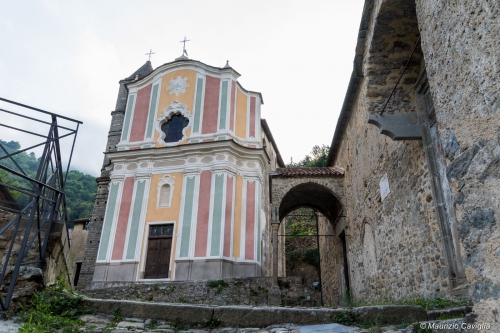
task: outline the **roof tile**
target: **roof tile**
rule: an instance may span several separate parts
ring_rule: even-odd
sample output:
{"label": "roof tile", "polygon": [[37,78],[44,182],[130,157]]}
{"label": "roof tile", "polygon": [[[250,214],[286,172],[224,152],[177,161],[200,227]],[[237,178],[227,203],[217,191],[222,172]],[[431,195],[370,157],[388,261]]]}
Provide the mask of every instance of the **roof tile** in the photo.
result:
{"label": "roof tile", "polygon": [[293,168],[280,168],[276,169],[276,176],[283,176],[287,177],[300,176],[335,176],[344,175],[344,169],[335,165],[334,167],[315,167]]}

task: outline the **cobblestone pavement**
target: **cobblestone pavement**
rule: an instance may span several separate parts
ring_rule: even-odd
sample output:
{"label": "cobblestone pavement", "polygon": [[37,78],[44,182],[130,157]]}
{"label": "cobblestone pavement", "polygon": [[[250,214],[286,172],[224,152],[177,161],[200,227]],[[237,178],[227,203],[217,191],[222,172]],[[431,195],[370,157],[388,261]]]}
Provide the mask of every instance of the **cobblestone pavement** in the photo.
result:
{"label": "cobblestone pavement", "polygon": [[0,320],[0,333],[17,333],[20,326],[20,324],[16,323],[12,320],[6,320],[4,321]]}
{"label": "cobblestone pavement", "polygon": [[[130,333],[135,332],[174,333],[368,333],[372,331],[366,330],[355,327],[346,326],[338,324],[327,324],[317,325],[299,326],[291,324],[273,325],[263,328],[212,328],[194,329],[160,321],[157,322],[151,319],[127,318],[119,322],[112,322],[112,316],[98,315],[85,315],[80,318],[85,322],[85,326],[81,331],[88,333]],[[0,321],[0,333],[17,333],[21,325],[13,320]],[[387,333],[394,332],[392,327],[385,327],[382,331]],[[397,331],[402,333],[407,330]],[[61,329],[58,333],[62,333]]]}

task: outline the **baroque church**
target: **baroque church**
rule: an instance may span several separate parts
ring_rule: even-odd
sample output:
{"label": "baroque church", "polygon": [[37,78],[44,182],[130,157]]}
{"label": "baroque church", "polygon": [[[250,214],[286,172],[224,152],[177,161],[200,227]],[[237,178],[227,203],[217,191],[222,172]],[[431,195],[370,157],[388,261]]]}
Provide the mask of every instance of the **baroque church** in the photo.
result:
{"label": "baroque church", "polygon": [[108,144],[114,151],[106,153],[105,177],[98,179],[103,211],[102,231],[97,242],[93,281],[141,281],[149,279],[184,280],[211,279],[234,276],[261,277],[261,237],[266,218],[265,187],[268,172],[283,164],[267,123],[261,116],[262,94],[242,88],[238,80],[240,74],[227,64],[221,69],[182,56],[153,70],[149,61],[126,79],[122,80]]}

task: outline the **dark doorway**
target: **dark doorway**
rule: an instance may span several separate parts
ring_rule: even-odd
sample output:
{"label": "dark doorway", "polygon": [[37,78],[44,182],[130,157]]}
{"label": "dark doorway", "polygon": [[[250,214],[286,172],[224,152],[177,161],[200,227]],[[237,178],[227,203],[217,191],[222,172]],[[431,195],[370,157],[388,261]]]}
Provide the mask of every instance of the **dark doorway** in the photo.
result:
{"label": "dark doorway", "polygon": [[173,230],[173,224],[162,224],[160,225],[150,225],[149,229],[148,244],[145,273],[144,278],[151,279],[168,278],[170,258],[171,256],[171,250]]}
{"label": "dark doorway", "polygon": [[76,270],[74,280],[74,286],[77,286],[79,278],[80,272],[81,272],[82,262],[77,262],[76,265]]}
{"label": "dark doorway", "polygon": [[347,248],[345,231],[344,232],[343,230],[339,236],[341,240],[342,246],[343,259],[344,269],[344,276],[346,287],[346,295],[350,295],[350,289],[349,272],[348,265],[347,252]]}

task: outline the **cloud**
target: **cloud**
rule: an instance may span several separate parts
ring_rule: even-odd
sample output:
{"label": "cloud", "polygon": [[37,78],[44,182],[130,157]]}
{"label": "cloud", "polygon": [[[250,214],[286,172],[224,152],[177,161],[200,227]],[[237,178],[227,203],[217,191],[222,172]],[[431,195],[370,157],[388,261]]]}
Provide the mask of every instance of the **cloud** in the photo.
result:
{"label": "cloud", "polygon": [[101,38],[92,29],[87,29],[80,38],[79,48],[74,59],[73,73],[75,85],[78,90],[78,97],[85,108],[80,116],[81,120],[99,120],[106,123],[110,120],[109,114],[114,108],[118,86],[119,79],[124,76],[121,66],[120,57],[115,46],[111,41]]}
{"label": "cloud", "polygon": [[60,5],[59,1],[55,0],[42,0],[42,2],[43,6],[44,6],[52,12],[55,13],[59,13],[61,8]]}

